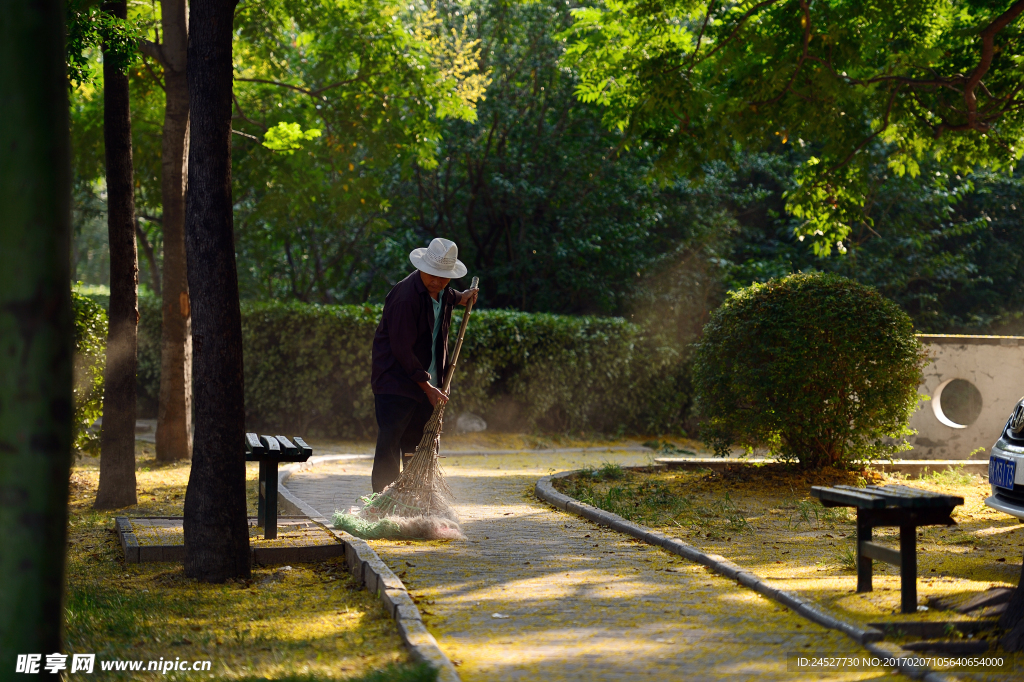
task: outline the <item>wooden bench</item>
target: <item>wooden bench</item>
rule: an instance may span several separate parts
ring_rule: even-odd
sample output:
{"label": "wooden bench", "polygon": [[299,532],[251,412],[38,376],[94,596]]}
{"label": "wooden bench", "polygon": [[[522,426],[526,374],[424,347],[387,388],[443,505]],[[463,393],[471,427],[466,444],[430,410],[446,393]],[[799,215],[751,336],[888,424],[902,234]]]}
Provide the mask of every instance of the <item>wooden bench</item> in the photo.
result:
{"label": "wooden bench", "polygon": [[259,483],[257,525],[264,528],[264,538],[273,539],[277,538],[278,466],[280,462],[305,462],[313,453],[312,448],[306,444],[302,438],[295,437],[290,440],[283,436],[259,436],[254,433],[245,433],[245,447],[246,461],[259,461]]}
{"label": "wooden bench", "polygon": [[[917,611],[917,588],[916,530],[918,526],[935,525],[956,525],[951,515],[954,508],[964,503],[963,497],[935,493],[899,485],[856,487],[842,485],[831,487],[812,486],[812,495],[818,498],[825,507],[845,506],[857,508],[857,593],[872,591],[872,560],[878,560],[900,567],[901,583],[901,613],[913,613]],[[872,542],[872,528],[877,527],[894,527],[900,527],[900,550],[896,551]]]}

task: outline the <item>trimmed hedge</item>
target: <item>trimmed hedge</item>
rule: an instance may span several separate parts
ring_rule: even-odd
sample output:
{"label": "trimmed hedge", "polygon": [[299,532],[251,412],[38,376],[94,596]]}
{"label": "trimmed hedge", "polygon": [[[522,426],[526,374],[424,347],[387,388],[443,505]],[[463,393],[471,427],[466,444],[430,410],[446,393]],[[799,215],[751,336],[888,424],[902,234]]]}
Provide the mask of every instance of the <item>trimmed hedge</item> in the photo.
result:
{"label": "trimmed hedge", "polygon": [[688,395],[678,392],[682,351],[646,335],[643,329],[620,318],[576,317],[497,310],[486,310],[475,313],[468,329],[453,394],[453,408],[481,412],[499,427],[539,428],[557,431],[586,429],[607,432],[680,432]]}
{"label": "trimmed hedge", "polygon": [[[575,317],[480,309],[473,314],[452,389],[451,415],[466,409],[484,416],[492,428],[521,430],[680,433],[689,409],[689,374],[682,350],[645,334],[642,329],[619,318]],[[326,306],[297,303],[263,302],[242,304],[247,427],[333,437],[371,437],[376,431],[372,393],[369,385],[372,338],[381,314],[382,306]],[[141,304],[139,396],[159,396],[159,302],[155,305]],[[455,340],[462,309],[453,317],[451,345]]]}
{"label": "trimmed hedge", "polygon": [[309,433],[338,437],[367,435],[374,422],[373,398],[369,388],[371,341],[380,307],[328,306],[270,302],[244,305],[242,317],[247,428],[272,427],[304,434]]}
{"label": "trimmed hedge", "polygon": [[[452,414],[466,409],[484,415],[493,427],[548,430],[653,431],[678,430],[688,401],[665,387],[674,385],[678,351],[649,343],[638,327],[617,318],[572,317],[493,310],[476,311],[466,335],[459,368],[452,385]],[[251,423],[339,437],[367,436],[375,433],[373,398],[369,385],[373,336],[381,314],[381,306],[323,306],[294,303],[260,303],[243,306],[247,419]],[[666,402],[653,412],[641,395],[647,390]],[[453,316],[451,344],[455,342],[462,311]]]}

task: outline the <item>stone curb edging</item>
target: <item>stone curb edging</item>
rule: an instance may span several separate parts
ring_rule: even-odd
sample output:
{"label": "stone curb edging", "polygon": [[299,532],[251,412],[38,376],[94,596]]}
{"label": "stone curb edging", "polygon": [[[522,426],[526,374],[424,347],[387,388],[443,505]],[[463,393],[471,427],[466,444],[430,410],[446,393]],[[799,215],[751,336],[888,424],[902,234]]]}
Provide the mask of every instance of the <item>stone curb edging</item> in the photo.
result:
{"label": "stone curb edging", "polygon": [[[578,472],[568,471],[541,478],[535,485],[535,496],[562,511],[573,513],[644,542],[657,546],[710,569],[788,607],[809,620],[830,629],[839,630],[856,641],[873,654],[886,657],[915,658],[914,654],[894,645],[880,642],[884,634],[873,628],[863,629],[834,617],[792,593],[772,587],[753,573],[719,555],[706,553],[678,539],[629,521],[617,515],[578,501],[555,490],[552,484],[553,479],[568,477]],[[926,667],[902,665],[897,668],[911,679],[922,679],[926,682],[954,682],[957,678],[935,672]]]}
{"label": "stone curb edging", "polygon": [[440,648],[436,640],[423,624],[421,615],[403,583],[381,559],[367,542],[348,533],[333,528],[331,521],[321,516],[318,511],[296,496],[284,484],[293,473],[311,468],[323,462],[355,458],[342,455],[312,456],[309,461],[284,467],[279,472],[278,492],[287,502],[313,521],[321,525],[345,545],[345,555],[348,568],[353,575],[363,583],[367,590],[379,598],[390,615],[395,619],[399,634],[415,661],[427,663],[437,670],[439,682],[460,682],[460,678],[452,663]]}

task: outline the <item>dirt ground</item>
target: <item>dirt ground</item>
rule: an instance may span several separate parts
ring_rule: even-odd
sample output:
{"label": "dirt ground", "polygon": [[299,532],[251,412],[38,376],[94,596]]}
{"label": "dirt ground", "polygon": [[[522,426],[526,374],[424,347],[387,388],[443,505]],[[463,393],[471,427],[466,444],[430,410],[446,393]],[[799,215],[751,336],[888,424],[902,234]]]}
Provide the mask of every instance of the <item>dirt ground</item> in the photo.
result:
{"label": "dirt ground", "polygon": [[[633,472],[609,467],[558,483],[563,492],[689,542],[707,552],[719,554],[756,573],[775,586],[809,598],[845,620],[859,624],[987,619],[996,616],[986,609],[966,616],[943,608],[958,604],[991,587],[1017,585],[1024,553],[1024,526],[1008,515],[987,508],[982,501],[991,494],[986,479],[954,470],[912,479],[903,476],[830,470],[810,474],[772,463],[764,466],[738,465],[722,473],[673,471]],[[897,484],[963,496],[966,502],[952,514],[957,526],[920,527],[918,536],[919,614],[901,615],[899,568],[875,561],[874,592],[856,595],[854,510],[822,507],[810,493],[811,485]],[[875,529],[876,542],[898,549],[898,528]]]}

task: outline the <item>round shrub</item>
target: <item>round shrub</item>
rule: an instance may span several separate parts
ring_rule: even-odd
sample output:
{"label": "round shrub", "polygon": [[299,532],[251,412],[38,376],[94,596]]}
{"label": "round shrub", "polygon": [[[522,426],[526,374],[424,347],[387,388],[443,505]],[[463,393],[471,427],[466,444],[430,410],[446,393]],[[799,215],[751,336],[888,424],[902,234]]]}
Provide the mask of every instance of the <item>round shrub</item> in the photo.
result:
{"label": "round shrub", "polygon": [[702,420],[701,437],[721,457],[737,444],[749,451],[763,447],[775,458],[799,462],[802,467],[849,466],[852,462],[885,457],[910,448],[903,437],[912,433],[906,426],[917,404],[925,357],[908,315],[875,290],[839,276],[815,273],[797,274],[730,293],[724,304],[713,313],[695,353],[694,379],[697,410]]}

